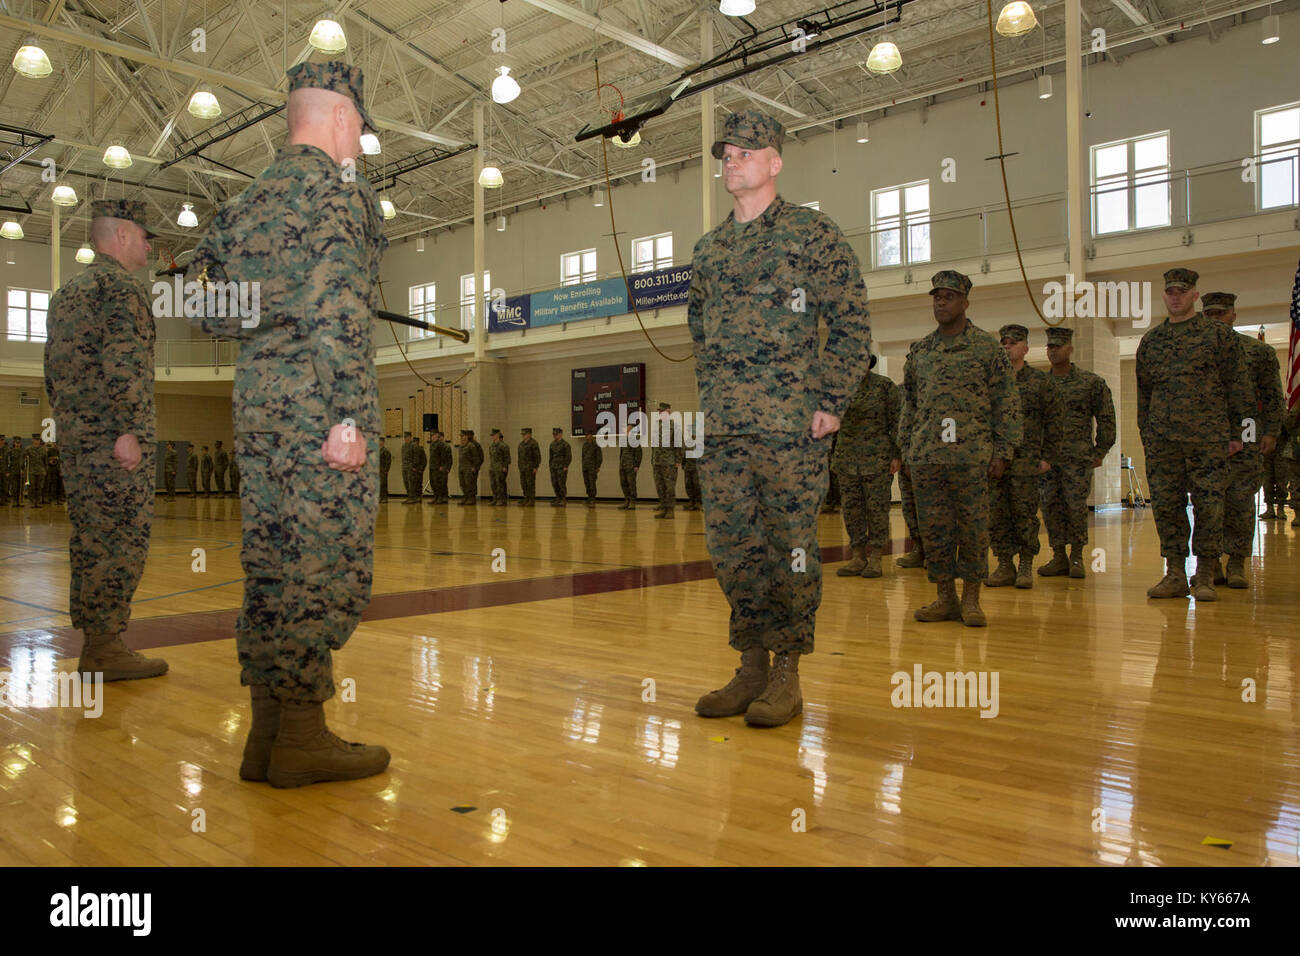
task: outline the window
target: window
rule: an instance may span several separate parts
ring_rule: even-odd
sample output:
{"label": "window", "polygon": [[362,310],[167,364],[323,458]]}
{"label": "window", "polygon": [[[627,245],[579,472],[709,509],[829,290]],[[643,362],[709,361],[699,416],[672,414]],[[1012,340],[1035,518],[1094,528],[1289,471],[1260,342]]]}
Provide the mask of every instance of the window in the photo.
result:
{"label": "window", "polygon": [[[432,324],[436,323],[436,282],[427,284],[411,286],[409,290],[409,308],[408,313],[410,317]],[[408,338],[417,339],[432,337],[434,333],[412,327]]]}
{"label": "window", "polygon": [[1170,203],[1171,197],[1170,182],[1169,133],[1164,132],[1091,147],[1093,194],[1092,224],[1094,236],[1126,231],[1167,226],[1171,223]]}
{"label": "window", "polygon": [[1300,165],[1300,103],[1256,111],[1256,153],[1259,158],[1259,169],[1257,177],[1257,209],[1264,210],[1294,205],[1300,202],[1300,177],[1297,172]]}
{"label": "window", "polygon": [[663,234],[636,239],[633,243],[633,272],[641,272],[673,266],[672,233]]}
{"label": "window", "polygon": [[596,280],[597,274],[596,257],[596,249],[589,249],[561,255],[561,286],[575,285]]}
{"label": "window", "polygon": [[[471,273],[460,276],[460,327],[464,330],[472,330],[474,326],[475,275]],[[485,304],[489,302],[491,294],[491,285],[490,270],[486,270],[486,277],[487,287],[484,291],[483,296]]]}
{"label": "window", "polygon": [[799,205],[809,208],[820,211],[820,205],[819,201],[811,201],[809,202],[802,203]]}
{"label": "window", "polygon": [[46,321],[51,293],[47,291],[10,288],[8,294],[7,339],[13,340],[42,342],[46,340]]}
{"label": "window", "polygon": [[872,191],[871,196],[873,232],[875,236],[873,247],[876,267],[892,266],[931,261],[929,185],[927,180]]}

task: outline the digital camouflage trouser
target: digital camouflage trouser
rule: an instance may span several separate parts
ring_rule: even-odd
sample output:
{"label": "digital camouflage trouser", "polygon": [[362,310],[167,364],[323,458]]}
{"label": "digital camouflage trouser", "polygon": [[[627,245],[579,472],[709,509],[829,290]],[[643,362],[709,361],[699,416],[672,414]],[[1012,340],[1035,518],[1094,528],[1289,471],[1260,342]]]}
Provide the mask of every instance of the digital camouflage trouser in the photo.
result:
{"label": "digital camouflage trouser", "polygon": [[126,629],[132,599],[143,572],[149,544],[155,497],[155,445],[141,443],[142,460],[136,470],[128,472],[113,459],[113,445],[110,439],[100,448],[78,451],[71,442],[63,450],[61,466],[65,469],[69,519],[72,527],[69,543],[71,578],[69,601],[72,625],[86,633],[118,635]]}
{"label": "digital camouflage trouser", "polygon": [[1093,471],[1090,459],[1069,459],[1052,463],[1053,467],[1038,478],[1043,520],[1048,532],[1049,545],[1055,550],[1064,550],[1067,545],[1083,546],[1088,540],[1088,500]]}
{"label": "digital camouflage trouser", "polygon": [[988,575],[988,509],[989,505],[987,464],[954,466],[914,464],[910,466],[929,579],[934,582],[959,578],[968,581],[983,581]]}
{"label": "digital camouflage trouser", "polygon": [[682,467],[686,498],[693,504],[700,505],[702,501],[702,495],[698,472],[698,460],[687,456],[684,460]]}
{"label": "digital camouflage trouser", "polygon": [[673,464],[667,465],[652,465],[656,491],[660,507],[669,511],[673,510],[676,502],[676,485],[677,467]]}
{"label": "digital camouflage trouser", "polygon": [[1263,478],[1261,458],[1257,446],[1249,446],[1242,451],[1228,458],[1226,483],[1224,493],[1222,553],[1243,556],[1250,554],[1255,531],[1256,517],[1255,496]]}
{"label": "digital camouflage trouser", "polygon": [[[1182,442],[1156,439],[1144,442],[1146,469],[1152,501],[1152,509],[1160,539],[1161,555],[1167,559],[1181,560],[1189,556],[1188,541],[1191,536],[1191,552],[1202,558],[1217,559],[1222,549],[1224,491],[1227,480],[1228,461],[1226,442]],[[1187,503],[1190,494],[1195,520],[1194,534],[1188,519]]]}
{"label": "digital camouflage trouser", "polygon": [[869,471],[832,471],[832,478],[837,476],[842,496],[843,519],[852,547],[867,546],[876,554],[882,554],[889,535],[889,517],[892,487],[892,476],[889,472],[889,461],[885,460]]}
{"label": "digital camouflage trouser", "polygon": [[1039,507],[1040,477],[1036,474],[1027,475],[1004,473],[1003,478],[989,481],[989,525],[990,541],[994,555],[1003,558],[1016,554],[1037,555],[1040,549],[1039,534],[1040,527],[1038,511]]}
{"label": "digital camouflage trouser", "polygon": [[913,481],[909,471],[900,470],[898,474],[902,513],[913,549],[924,550],[922,543],[920,522],[918,516]]}
{"label": "digital camouflage trouser", "polygon": [[637,499],[637,492],[636,481],[637,471],[633,469],[620,468],[619,472],[621,489],[625,498],[633,500]]}
{"label": "digital camouflage trouser", "polygon": [[729,644],[739,651],[758,646],[777,652],[811,653],[814,646],[815,615],[821,601],[822,571],[817,533],[818,516],[828,488],[827,441],[804,435],[790,438],[755,436],[710,438],[699,461],[707,545],[720,586],[731,607]]}
{"label": "digital camouflage trouser", "polygon": [[593,467],[583,467],[582,473],[586,492],[588,500],[595,500],[597,496],[598,469]]}
{"label": "digital camouflage trouser", "polygon": [[[331,469],[321,454],[322,435],[298,432],[256,432],[237,435],[236,446],[242,479],[241,513],[243,525],[242,565],[246,574],[244,604],[235,629],[242,685],[268,685],[274,697],[309,702],[325,701],[333,696],[332,651],[342,648],[357,626],[371,595],[374,532],[377,512],[377,476],[370,466],[353,473]],[[377,454],[377,439],[369,441],[368,454]]]}

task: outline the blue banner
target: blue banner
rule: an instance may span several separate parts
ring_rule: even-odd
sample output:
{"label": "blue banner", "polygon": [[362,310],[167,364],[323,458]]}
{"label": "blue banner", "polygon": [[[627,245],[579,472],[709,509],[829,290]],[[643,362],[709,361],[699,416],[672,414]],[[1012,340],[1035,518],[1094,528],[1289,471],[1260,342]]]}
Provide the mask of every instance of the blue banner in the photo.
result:
{"label": "blue banner", "polygon": [[[507,298],[502,309],[489,308],[489,333],[508,332],[594,318],[627,314],[633,311],[627,295],[627,283],[620,277]],[[637,310],[645,310],[686,305],[692,273],[691,266],[680,266],[629,275]]]}
{"label": "blue banner", "polygon": [[502,307],[489,306],[489,322],[488,333],[519,331],[529,327],[530,321],[530,304],[531,296],[525,294],[506,298]]}

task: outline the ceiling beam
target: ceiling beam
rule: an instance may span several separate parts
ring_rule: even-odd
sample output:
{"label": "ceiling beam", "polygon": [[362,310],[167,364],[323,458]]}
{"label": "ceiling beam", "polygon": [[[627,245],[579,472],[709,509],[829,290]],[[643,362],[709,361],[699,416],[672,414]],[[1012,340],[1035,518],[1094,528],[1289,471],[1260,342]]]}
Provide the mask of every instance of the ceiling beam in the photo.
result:
{"label": "ceiling beam", "polygon": [[680,69],[695,65],[694,61],[633,32],[612,25],[598,17],[557,0],[523,0],[523,2],[556,15],[615,40],[646,55]]}

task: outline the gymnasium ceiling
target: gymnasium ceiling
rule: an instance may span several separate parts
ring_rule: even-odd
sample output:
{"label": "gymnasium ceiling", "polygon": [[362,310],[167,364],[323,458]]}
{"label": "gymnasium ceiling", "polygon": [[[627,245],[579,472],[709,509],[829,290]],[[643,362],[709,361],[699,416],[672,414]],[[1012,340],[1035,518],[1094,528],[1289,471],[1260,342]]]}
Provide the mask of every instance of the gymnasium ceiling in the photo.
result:
{"label": "gymnasium ceiling", "polygon": [[[336,5],[280,0],[0,0],[0,123],[55,137],[0,176],[4,204],[29,203],[33,211],[18,218],[30,240],[49,241],[52,183],[42,182],[40,160],[54,158],[61,182],[73,184],[82,203],[62,210],[61,242],[75,246],[84,230],[87,184],[97,197],[105,190],[104,149],[119,139],[137,161],[111,177],[111,194],[144,197],[173,248],[188,248],[218,207],[268,164],[286,134],[282,111],[273,113],[187,158],[163,167],[208,139],[284,104],[284,67],[306,59],[328,59],[306,43],[314,22],[331,11],[343,25],[349,44],[343,57],[364,67],[369,110],[381,127],[382,156],[364,157],[363,168],[379,184],[396,165],[439,159],[400,176],[386,191],[400,213],[385,226],[393,240],[471,220],[473,151],[441,158],[474,143],[474,104],[488,103],[486,144],[507,183],[485,195],[489,212],[589,188],[603,179],[601,140],[573,141],[582,126],[608,122],[612,90],[597,99],[593,62],[629,103],[671,84],[703,62],[701,23],[712,23],[714,57],[804,18],[816,21],[879,9],[878,0],[852,0],[820,8],[807,0],[764,0],[743,20],[723,15],[707,0],[340,0]],[[714,87],[718,113],[756,107],[777,115],[795,137],[821,133],[827,126],[981,91],[991,72],[985,4],[974,0],[894,0],[888,10],[823,32],[822,41],[898,16],[898,22],[807,52]],[[1082,0],[1085,39],[1095,27],[1106,30],[1107,58],[1117,59],[1266,16],[1269,4],[1257,0]],[[639,170],[640,158],[652,154],[661,171],[700,157],[699,97],[686,97],[644,127],[640,148],[608,151],[613,172]],[[1063,72],[1064,3],[1032,0],[1041,27],[1018,39],[997,38],[998,73],[1009,83],[1033,79],[1034,71]],[[19,46],[36,33],[54,71],[42,80],[22,77],[10,65]],[[864,63],[874,42],[893,39],[902,53],[903,67],[891,75],[872,75]],[[185,107],[204,79],[220,101],[224,114],[215,121],[196,120]],[[524,90],[508,105],[491,104],[490,84],[504,63]],[[186,198],[195,203],[201,230],[181,229],[175,218]],[[4,133],[0,168],[22,152],[17,135]],[[739,61],[692,77],[695,83],[743,68]],[[206,29],[206,53],[191,50],[192,29]],[[493,29],[505,27],[506,53],[491,51]],[[788,42],[768,53],[749,55],[751,66],[789,48]],[[1271,5],[1276,13],[1296,6],[1289,0]]]}

